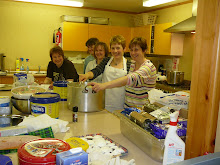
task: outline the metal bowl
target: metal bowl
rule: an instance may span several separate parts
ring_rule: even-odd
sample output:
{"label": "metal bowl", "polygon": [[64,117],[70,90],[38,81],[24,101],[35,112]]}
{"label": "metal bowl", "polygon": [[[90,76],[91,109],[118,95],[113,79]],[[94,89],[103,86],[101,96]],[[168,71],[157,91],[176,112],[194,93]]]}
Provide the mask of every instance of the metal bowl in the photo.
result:
{"label": "metal bowl", "polygon": [[15,98],[12,96],[11,98],[12,104],[17,110],[23,113],[27,114],[31,114],[31,112],[30,99],[19,99]]}
{"label": "metal bowl", "polygon": [[0,115],[0,127],[17,126],[15,125],[17,125],[21,122],[23,121],[24,117],[25,116],[17,115]]}

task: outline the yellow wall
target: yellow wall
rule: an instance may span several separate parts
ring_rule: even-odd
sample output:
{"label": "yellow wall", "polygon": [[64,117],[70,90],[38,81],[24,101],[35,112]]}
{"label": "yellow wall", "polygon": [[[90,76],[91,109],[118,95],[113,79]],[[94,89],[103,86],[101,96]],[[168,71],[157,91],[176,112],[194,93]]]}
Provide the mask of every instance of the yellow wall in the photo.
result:
{"label": "yellow wall", "polygon": [[[153,13],[158,15],[157,19],[156,20],[156,24],[171,22],[172,22],[175,24],[180,22],[192,16],[192,3],[187,3],[189,4],[186,4],[169,8],[164,9],[162,10],[154,11]],[[185,36],[183,50],[183,55],[184,56],[180,57],[179,70],[184,72],[184,79],[187,80],[191,80],[192,67],[192,63],[194,46],[194,42],[195,34],[186,34]],[[163,64],[168,60],[172,61],[172,59],[170,58],[159,58],[161,57],[152,59],[152,61],[156,61],[155,64],[157,67],[159,63],[158,61]]]}
{"label": "yellow wall", "polygon": [[96,10],[81,9],[79,8],[63,7],[48,5],[35,4],[19,2],[7,1],[0,1],[0,53],[4,53],[6,56],[6,69],[15,70],[15,59],[21,57],[30,59],[30,68],[31,70],[39,68],[38,67],[40,64],[42,70],[46,70],[49,60],[49,49],[53,46],[52,39],[53,31],[59,27],[60,27],[62,20],[61,22],[60,16],[65,15],[85,16],[100,17],[105,17],[110,18],[110,25],[127,26],[131,26],[130,21],[130,15],[121,13],[100,11]]}
{"label": "yellow wall", "polygon": [[[132,26],[132,23],[130,19],[130,14],[84,9],[79,8],[63,7],[48,5],[35,4],[9,1],[0,1],[0,53],[4,53],[6,56],[6,69],[15,70],[15,59],[21,57],[30,59],[30,70],[36,70],[40,64],[42,70],[46,70],[49,60],[49,50],[53,45],[52,41],[53,37],[52,35],[54,30],[61,26],[62,21],[60,16],[65,15],[85,16],[100,17],[105,17],[110,18],[110,25],[127,26]],[[187,4],[152,12],[153,13],[158,15],[156,22],[157,24],[170,22],[177,23],[191,16],[192,7],[192,3]],[[194,41],[192,35],[190,35],[185,38],[184,47],[184,55],[180,59],[180,69],[185,72],[185,79],[190,80],[191,78],[191,67]],[[80,54],[84,57],[86,56],[86,52],[65,52],[65,56],[74,56]],[[157,64],[161,57],[152,59]]]}
{"label": "yellow wall", "polygon": [[192,3],[188,3],[186,4],[177,6],[169,8],[164,8],[166,9],[158,10],[151,13],[157,14],[156,23],[157,24],[171,22],[175,24],[180,22],[192,16]]}

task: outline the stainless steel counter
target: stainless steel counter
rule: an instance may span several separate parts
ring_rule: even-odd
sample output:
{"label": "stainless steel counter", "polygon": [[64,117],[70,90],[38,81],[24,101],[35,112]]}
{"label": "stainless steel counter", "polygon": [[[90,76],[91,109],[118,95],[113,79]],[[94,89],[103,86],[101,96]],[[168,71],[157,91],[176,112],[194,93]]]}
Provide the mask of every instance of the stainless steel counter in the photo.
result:
{"label": "stainless steel counter", "polygon": [[[78,122],[73,124],[72,119],[72,111],[68,110],[66,102],[62,102],[61,104],[60,102],[60,107],[59,118],[66,121],[70,121],[69,122],[68,126],[71,127],[69,131],[65,133],[59,133],[55,134],[55,138],[61,139],[64,140],[70,137],[75,136],[79,136],[88,134],[101,133],[107,136],[116,142],[128,149],[128,154],[121,158],[126,160],[135,159],[136,164],[139,165],[143,165],[147,164],[154,165],[159,165],[162,163],[157,162],[152,159],[134,144],[121,134],[120,127],[120,122],[119,118],[112,114],[106,111],[105,110],[100,112],[86,113],[79,113],[78,116]],[[13,154],[8,154],[12,159],[14,165],[17,165],[18,163],[17,157],[17,153],[11,153]],[[11,95],[10,91],[3,91],[5,92],[0,92],[0,96],[9,96]],[[13,109],[14,114],[15,113],[19,113],[19,112]]]}

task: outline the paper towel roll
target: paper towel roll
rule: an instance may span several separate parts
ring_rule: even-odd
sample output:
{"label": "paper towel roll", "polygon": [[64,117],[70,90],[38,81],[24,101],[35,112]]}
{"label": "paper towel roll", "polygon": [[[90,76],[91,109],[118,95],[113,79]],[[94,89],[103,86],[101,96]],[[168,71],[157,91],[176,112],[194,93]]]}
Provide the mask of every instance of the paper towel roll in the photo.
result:
{"label": "paper towel roll", "polygon": [[165,81],[166,80],[166,76],[158,76],[156,80],[157,81]]}

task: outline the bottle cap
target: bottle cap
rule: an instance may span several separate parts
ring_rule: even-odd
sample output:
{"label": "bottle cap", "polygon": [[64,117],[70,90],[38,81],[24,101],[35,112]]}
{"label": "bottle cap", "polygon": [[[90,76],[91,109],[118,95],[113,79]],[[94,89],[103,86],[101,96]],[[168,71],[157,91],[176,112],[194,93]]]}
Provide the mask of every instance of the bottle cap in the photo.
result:
{"label": "bottle cap", "polygon": [[73,108],[73,112],[78,112],[78,107],[76,106],[74,107]]}

